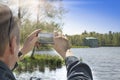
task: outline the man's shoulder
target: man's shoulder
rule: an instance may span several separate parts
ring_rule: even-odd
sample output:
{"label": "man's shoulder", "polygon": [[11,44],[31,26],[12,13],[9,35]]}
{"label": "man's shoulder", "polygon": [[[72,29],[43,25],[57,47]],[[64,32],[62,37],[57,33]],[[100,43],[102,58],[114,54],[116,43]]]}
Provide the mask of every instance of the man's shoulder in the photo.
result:
{"label": "man's shoulder", "polygon": [[15,80],[15,76],[14,78],[13,74],[10,73],[12,72],[8,72],[10,71],[3,69],[1,66],[0,68],[0,80]]}
{"label": "man's shoulder", "polygon": [[3,66],[5,65],[0,62],[0,80],[15,80],[15,78],[11,71],[10,70],[5,67],[7,66]]}

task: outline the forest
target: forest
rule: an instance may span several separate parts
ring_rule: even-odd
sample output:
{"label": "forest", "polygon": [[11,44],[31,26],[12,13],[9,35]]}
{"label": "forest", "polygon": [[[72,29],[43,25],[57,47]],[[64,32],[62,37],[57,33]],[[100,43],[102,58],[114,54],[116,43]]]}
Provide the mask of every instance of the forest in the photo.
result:
{"label": "forest", "polygon": [[120,32],[115,32],[109,31],[108,33],[100,34],[102,33],[93,32],[89,32],[85,31],[81,34],[73,35],[67,35],[68,39],[69,39],[72,46],[83,46],[83,39],[86,37],[94,37],[98,39],[98,43],[100,47],[103,46],[103,47],[108,46],[108,47],[113,46],[115,47],[120,46]]}

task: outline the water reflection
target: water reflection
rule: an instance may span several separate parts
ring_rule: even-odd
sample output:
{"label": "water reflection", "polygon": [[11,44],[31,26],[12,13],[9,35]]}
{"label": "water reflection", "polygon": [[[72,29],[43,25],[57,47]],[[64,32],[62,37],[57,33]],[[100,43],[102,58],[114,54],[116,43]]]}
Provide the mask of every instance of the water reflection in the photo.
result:
{"label": "water reflection", "polygon": [[19,74],[15,74],[17,80],[30,80],[30,78],[33,78],[33,80],[41,79],[42,80],[67,80],[66,77],[66,67],[64,66],[61,68],[57,69],[54,71],[55,70],[50,71],[49,68],[45,67],[45,72],[44,73],[39,71],[40,70],[35,70],[35,71],[31,73],[29,72],[23,72]]}

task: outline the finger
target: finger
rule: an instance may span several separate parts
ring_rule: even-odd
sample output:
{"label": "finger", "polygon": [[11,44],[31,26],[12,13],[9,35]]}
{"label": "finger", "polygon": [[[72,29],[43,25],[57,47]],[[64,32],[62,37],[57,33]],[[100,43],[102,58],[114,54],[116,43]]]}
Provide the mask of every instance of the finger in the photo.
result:
{"label": "finger", "polygon": [[62,37],[62,32],[58,32],[58,36],[61,37]]}
{"label": "finger", "polygon": [[37,31],[36,29],[33,33],[34,36],[38,36],[38,32],[39,34],[41,30],[39,28]]}
{"label": "finger", "polygon": [[64,34],[63,36],[67,41],[68,39]]}
{"label": "finger", "polygon": [[34,46],[37,41],[38,39],[38,37],[34,37],[31,41],[31,42]]}
{"label": "finger", "polygon": [[40,33],[41,29],[38,29],[34,31],[28,36],[38,36],[38,33]]}
{"label": "finger", "polygon": [[35,44],[36,47],[39,47],[40,45],[39,41],[38,43],[37,41]]}
{"label": "finger", "polygon": [[58,36],[58,32],[56,31],[54,31],[54,37],[57,37]]}

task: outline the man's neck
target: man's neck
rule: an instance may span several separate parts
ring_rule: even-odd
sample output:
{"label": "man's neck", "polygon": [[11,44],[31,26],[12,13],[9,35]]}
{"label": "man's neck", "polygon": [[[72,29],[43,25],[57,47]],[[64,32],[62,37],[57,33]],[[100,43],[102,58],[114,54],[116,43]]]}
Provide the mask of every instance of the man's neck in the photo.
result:
{"label": "man's neck", "polygon": [[0,56],[0,61],[4,62],[4,58]]}
{"label": "man's neck", "polygon": [[5,65],[6,63],[6,66],[10,69],[8,62],[3,55],[1,58],[0,56],[0,61],[2,61]]}

